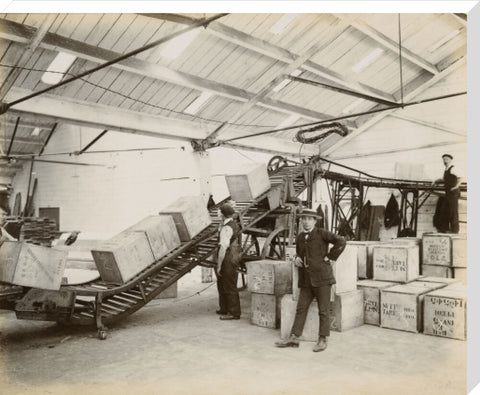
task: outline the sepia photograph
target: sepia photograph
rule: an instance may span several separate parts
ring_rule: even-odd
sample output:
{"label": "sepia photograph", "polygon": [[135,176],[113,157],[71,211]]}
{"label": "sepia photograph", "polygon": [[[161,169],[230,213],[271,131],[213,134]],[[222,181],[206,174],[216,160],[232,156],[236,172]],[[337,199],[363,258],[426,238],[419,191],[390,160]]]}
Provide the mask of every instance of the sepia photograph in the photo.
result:
{"label": "sepia photograph", "polygon": [[474,303],[472,267],[476,265],[471,206],[475,175],[474,114],[472,78],[478,59],[472,59],[475,1],[459,2],[57,2],[1,2],[0,23],[0,387],[5,394],[63,394],[314,395],[464,395],[473,390],[480,378],[473,374]]}

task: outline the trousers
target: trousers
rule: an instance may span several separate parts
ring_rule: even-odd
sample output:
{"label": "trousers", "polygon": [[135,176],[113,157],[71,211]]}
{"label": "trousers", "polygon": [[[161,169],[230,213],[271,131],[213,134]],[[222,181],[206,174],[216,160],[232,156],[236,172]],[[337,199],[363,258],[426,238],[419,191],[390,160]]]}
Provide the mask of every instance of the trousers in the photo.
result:
{"label": "trousers", "polygon": [[238,277],[238,273],[235,267],[228,261],[224,262],[221,271],[220,276],[217,276],[217,288],[219,296],[219,306],[221,312],[227,312],[238,318],[241,314],[241,310],[239,294],[237,286]]}
{"label": "trousers", "polygon": [[459,194],[454,191],[446,192],[445,196],[448,202],[449,210],[449,228],[452,233],[459,233],[459,223],[458,206],[458,202]]}
{"label": "trousers", "polygon": [[318,287],[304,287],[300,288],[300,294],[296,309],[296,314],[291,333],[299,338],[302,334],[310,305],[314,298],[316,298],[319,312],[319,336],[330,336],[330,302],[331,284]]}

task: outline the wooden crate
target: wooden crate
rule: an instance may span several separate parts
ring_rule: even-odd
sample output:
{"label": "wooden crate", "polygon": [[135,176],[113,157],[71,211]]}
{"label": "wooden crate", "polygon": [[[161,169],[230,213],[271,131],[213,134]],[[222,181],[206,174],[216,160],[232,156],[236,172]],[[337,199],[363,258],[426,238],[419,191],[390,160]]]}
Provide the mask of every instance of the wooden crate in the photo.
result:
{"label": "wooden crate", "polygon": [[160,299],[177,298],[178,292],[178,282],[175,282],[157,296],[156,295],[156,299]]}
{"label": "wooden crate", "polygon": [[103,281],[115,284],[123,284],[152,264],[155,260],[145,232],[124,232],[102,243],[101,247],[92,251],[95,263]]}
{"label": "wooden crate", "polygon": [[255,293],[282,295],[292,292],[292,271],[291,264],[286,261],[261,260],[255,261],[246,262],[247,270],[247,282],[249,291]]}
{"label": "wooden crate", "polygon": [[463,267],[467,267],[467,240],[465,235],[457,235],[437,233],[427,233],[423,235],[422,243],[423,257],[423,264],[440,265],[446,266]]}
{"label": "wooden crate", "polygon": [[427,276],[439,277],[448,278],[453,278],[453,268],[439,265],[421,265],[421,271],[422,275]]}
{"label": "wooden crate", "polygon": [[259,293],[251,293],[251,322],[255,325],[274,329],[280,327],[281,317],[281,296]]}
{"label": "wooden crate", "polygon": [[467,268],[454,267],[453,270],[453,276],[454,278],[459,280],[465,285],[467,285]]}
{"label": "wooden crate", "polygon": [[229,174],[225,176],[227,185],[232,199],[236,201],[247,201],[255,199],[270,188],[270,181],[268,175],[267,167],[263,164],[257,164],[253,165],[248,165],[243,167],[237,171]]}
{"label": "wooden crate", "polygon": [[381,295],[380,327],[381,327],[417,333],[422,331],[423,318],[423,298],[425,294],[443,286],[442,284],[425,282],[425,283],[418,282],[415,284],[411,283],[398,285],[380,291]]}
{"label": "wooden crate", "polygon": [[335,294],[334,300],[331,304],[330,315],[330,326],[331,330],[342,332],[360,326],[364,324],[364,297],[363,290],[354,290],[349,292],[339,293]]}
{"label": "wooden crate", "polygon": [[180,241],[174,221],[172,217],[168,216],[153,215],[145,218],[136,224],[126,229],[126,232],[136,231],[145,232],[155,260],[159,260],[160,259],[180,245]]}
{"label": "wooden crate", "polygon": [[[331,302],[330,315],[330,329],[334,331],[345,331],[363,325],[364,320],[363,307],[363,290],[355,290],[350,292],[335,294],[335,300]],[[281,337],[285,338],[290,335],[295,317],[297,301],[294,301],[291,294],[283,295],[281,302]],[[317,301],[314,299],[309,308],[301,339],[309,341],[317,341],[319,332],[319,318]]]}
{"label": "wooden crate", "polygon": [[181,242],[185,242],[189,241],[212,223],[211,218],[207,209],[206,204],[201,196],[185,196],[180,198],[164,209],[159,214],[160,216],[167,215],[172,217],[174,222]]}
{"label": "wooden crate", "polygon": [[339,257],[336,262],[332,264],[333,270],[334,275],[336,280],[336,284],[334,286],[334,292],[339,294],[356,290],[357,274],[358,267],[357,266],[357,251],[356,247],[347,244],[346,248]]}
{"label": "wooden crate", "polygon": [[66,251],[62,251],[47,247],[30,244],[25,242],[9,241],[5,241],[0,248],[0,281],[28,287],[49,290],[59,290],[64,272],[68,254]]}
{"label": "wooden crate", "polygon": [[426,334],[463,340],[466,340],[467,322],[466,324],[467,314],[467,295],[466,288],[463,290],[459,288],[447,287],[426,294],[424,298],[424,333]]}
{"label": "wooden crate", "polygon": [[204,283],[209,283],[213,282],[213,268],[209,267],[201,267],[201,282]]}
{"label": "wooden crate", "polygon": [[399,282],[405,283],[413,280],[419,277],[419,247],[410,245],[386,244],[387,245],[376,246],[374,247],[373,258],[373,272],[375,280]]}
{"label": "wooden crate", "polygon": [[357,282],[357,287],[363,290],[364,302],[363,300],[364,314],[364,323],[379,326],[380,324],[380,317],[381,295],[380,290],[383,289],[398,285],[398,283],[392,282],[388,282],[368,280],[361,280]]}
{"label": "wooden crate", "polygon": [[421,238],[413,237],[399,237],[401,238],[396,238],[389,240],[389,245],[390,243],[395,244],[410,245],[417,246],[421,246],[422,242],[422,240]]}
{"label": "wooden crate", "polygon": [[300,289],[298,286],[298,268],[299,267],[295,266],[294,262],[296,255],[296,247],[294,246],[288,246],[287,245],[285,254],[286,258],[286,261],[290,263],[291,268],[292,272],[292,296],[294,301],[297,301],[299,295]]}
{"label": "wooden crate", "polygon": [[365,279],[373,279],[373,247],[383,244],[377,241],[348,241],[346,245],[353,245],[357,250],[357,266],[358,278]]}
{"label": "wooden crate", "polygon": [[[286,338],[290,335],[293,325],[296,311],[297,301],[293,299],[292,294],[285,294],[281,300],[281,337]],[[300,339],[308,341],[318,341],[319,323],[318,309],[316,300],[315,299],[309,308],[302,335]]]}
{"label": "wooden crate", "polygon": [[452,267],[465,268],[467,267],[467,239],[466,235],[451,235],[452,261]]}
{"label": "wooden crate", "polygon": [[447,278],[431,276],[422,276],[419,280],[419,281],[426,282],[433,282],[445,284],[447,286],[449,286],[455,284],[460,283],[460,280],[452,278]]}

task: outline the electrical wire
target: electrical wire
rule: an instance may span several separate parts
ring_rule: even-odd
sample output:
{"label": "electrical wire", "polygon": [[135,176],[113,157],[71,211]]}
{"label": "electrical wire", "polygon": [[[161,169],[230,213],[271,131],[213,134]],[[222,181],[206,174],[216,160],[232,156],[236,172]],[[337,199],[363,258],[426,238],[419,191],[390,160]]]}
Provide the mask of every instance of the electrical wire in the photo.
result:
{"label": "electrical wire", "polygon": [[190,298],[194,296],[199,295],[206,290],[215,284],[216,284],[216,280],[215,282],[213,282],[206,287],[199,291],[195,292],[195,293],[185,297],[183,298],[177,299],[172,303],[176,303]]}
{"label": "electrical wire", "polygon": [[237,149],[235,147],[231,146],[230,148],[234,149],[237,153],[253,162],[255,162],[255,160],[254,160],[241,152]]}
{"label": "electrical wire", "polygon": [[[85,78],[81,77],[77,78],[87,84],[103,90],[120,96],[126,99],[132,100],[136,103],[142,104],[150,107],[166,111],[173,113],[190,117],[194,119],[199,120],[224,124],[231,126],[245,127],[266,128],[271,128],[277,126],[275,125],[244,124],[240,123],[226,122],[214,119],[184,113],[184,112],[171,109],[161,106],[152,104],[111,89],[94,83]],[[0,68],[1,67],[16,69],[20,69],[26,71],[42,72],[42,73],[47,71],[43,69],[39,69],[22,67],[0,64]],[[49,73],[56,73],[68,76],[75,76],[71,73],[62,73],[53,71],[49,71]]]}

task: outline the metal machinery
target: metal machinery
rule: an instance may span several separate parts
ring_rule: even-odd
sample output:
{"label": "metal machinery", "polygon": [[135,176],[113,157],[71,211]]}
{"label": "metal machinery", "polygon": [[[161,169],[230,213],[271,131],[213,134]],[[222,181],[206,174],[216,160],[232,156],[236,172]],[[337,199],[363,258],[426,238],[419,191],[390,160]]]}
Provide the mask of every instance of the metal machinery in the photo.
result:
{"label": "metal machinery", "polygon": [[[403,180],[375,177],[351,168],[342,165],[349,170],[355,170],[358,174],[357,176],[347,175],[327,170],[316,170],[315,179],[322,178],[326,180],[332,209],[330,229],[343,235],[351,240],[361,240],[360,221],[365,209],[367,192],[370,187],[379,188],[395,189],[399,191],[401,197],[399,215],[400,222],[398,229],[397,236],[417,236],[417,223],[419,210],[431,194],[442,196],[443,186],[432,186],[431,182],[423,181]],[[460,188],[462,192],[466,192],[467,184],[463,182]]]}
{"label": "metal machinery", "polygon": [[[328,185],[332,211],[330,229],[337,233],[342,225],[348,239],[359,240],[359,223],[368,187],[380,187],[401,190],[401,201],[399,233],[408,227],[416,232],[418,210],[430,194],[442,188],[438,187],[432,188],[431,183],[403,180],[383,179],[359,172],[357,177],[338,173],[321,168],[328,160],[315,156],[302,163],[276,156],[271,159],[268,167],[271,189],[252,201],[236,201],[236,209],[242,229],[242,246],[244,254],[244,261],[264,259],[284,259],[286,246],[294,243],[297,222],[296,213],[298,207],[312,207],[314,182],[324,178]],[[59,291],[47,291],[0,283],[0,308],[14,310],[18,319],[49,320],[68,325],[85,325],[96,326],[99,338],[105,339],[107,326],[138,310],[198,265],[212,267],[215,263],[211,259],[217,251],[219,219],[216,212],[228,198],[209,209],[213,223],[189,242],[185,242],[123,285],[113,285],[99,279],[78,285],[62,285]],[[245,274],[245,266],[239,269]]]}
{"label": "metal machinery", "polygon": [[[18,319],[25,319],[55,321],[67,325],[95,325],[100,339],[106,338],[107,326],[138,310],[179,279],[198,265],[212,266],[213,262],[208,260],[217,252],[219,219],[217,215],[218,209],[228,198],[209,209],[213,223],[191,240],[183,243],[177,248],[124,284],[120,285],[109,284],[99,279],[78,285],[62,285],[59,291],[48,291],[8,284],[0,284],[0,308],[14,310]],[[281,164],[271,167],[269,173],[271,189],[252,201],[236,202],[236,208],[243,231],[243,251],[246,259],[259,259],[266,257],[279,259],[285,256],[285,245],[288,239],[293,240],[293,227],[291,222],[283,222],[283,226],[271,228],[272,220],[275,224],[277,217],[289,218],[294,206],[288,203],[288,199],[295,199],[306,189],[311,189],[314,166],[311,162],[300,164],[284,160]],[[261,250],[259,240],[264,237],[265,241]]]}

